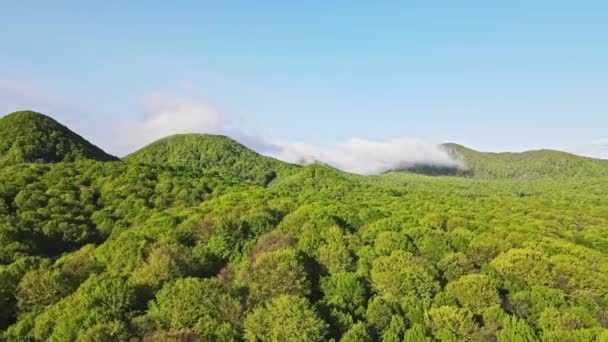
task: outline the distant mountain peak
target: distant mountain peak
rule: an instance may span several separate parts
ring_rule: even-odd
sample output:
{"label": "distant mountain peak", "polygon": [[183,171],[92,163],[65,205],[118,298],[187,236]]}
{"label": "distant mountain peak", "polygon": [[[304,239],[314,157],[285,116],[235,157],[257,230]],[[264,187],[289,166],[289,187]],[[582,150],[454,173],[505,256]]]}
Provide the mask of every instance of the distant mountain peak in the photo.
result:
{"label": "distant mountain peak", "polygon": [[289,174],[299,167],[268,157],[259,154],[229,137],[221,135],[190,133],[172,135],[158,140],[125,157],[124,161],[151,164],[165,164],[177,166],[193,167],[230,174],[240,179],[266,185],[276,177]]}
{"label": "distant mountain peak", "polygon": [[85,159],[104,161],[118,160],[119,159],[108,154],[79,135],[50,117],[34,111],[25,110],[12,113],[0,118],[0,166],[26,162],[50,162],[73,161]]}
{"label": "distant mountain peak", "polygon": [[451,143],[442,145],[458,158],[462,159],[467,168],[461,168],[456,173],[462,176],[489,179],[530,179],[557,176],[598,176],[608,175],[608,161],[583,157],[565,152],[548,149],[544,149],[521,152],[480,152],[458,144]]}

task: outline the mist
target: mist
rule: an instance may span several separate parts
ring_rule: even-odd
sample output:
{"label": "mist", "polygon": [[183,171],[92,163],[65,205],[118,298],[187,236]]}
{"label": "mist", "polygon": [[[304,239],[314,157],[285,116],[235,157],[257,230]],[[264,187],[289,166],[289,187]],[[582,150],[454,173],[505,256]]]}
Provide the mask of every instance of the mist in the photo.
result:
{"label": "mist", "polygon": [[354,138],[328,147],[321,147],[307,144],[295,143],[282,144],[280,152],[274,155],[277,159],[300,164],[309,164],[315,162],[323,163],[348,172],[365,175],[376,174],[391,170],[403,169],[418,165],[425,165],[443,167],[456,167],[461,166],[461,162],[453,158],[441,145],[413,138],[402,138],[384,141],[374,141]]}
{"label": "mist", "polygon": [[329,146],[318,146],[294,141],[278,142],[267,140],[259,135],[247,132],[243,127],[239,127],[227,112],[201,98],[190,96],[163,94],[147,95],[142,103],[144,115],[139,119],[119,122],[114,125],[112,137],[112,150],[122,155],[142,147],[154,141],[173,134],[190,133],[223,134],[258,152],[287,162],[305,165],[315,162],[323,163],[344,171],[365,175],[376,174],[395,169],[402,169],[418,165],[425,165],[447,167],[455,167],[461,165],[439,144],[408,137],[383,141],[376,141],[354,138]]}

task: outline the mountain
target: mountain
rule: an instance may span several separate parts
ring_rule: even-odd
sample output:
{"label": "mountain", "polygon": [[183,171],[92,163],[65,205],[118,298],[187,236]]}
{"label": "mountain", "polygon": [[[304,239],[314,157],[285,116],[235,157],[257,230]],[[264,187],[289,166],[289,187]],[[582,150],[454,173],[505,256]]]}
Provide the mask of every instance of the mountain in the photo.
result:
{"label": "mountain", "polygon": [[108,154],[68,128],[48,116],[32,111],[18,111],[0,118],[0,166],[15,164],[25,162],[48,162],[73,161],[85,159],[104,161],[118,160],[119,159]]}
{"label": "mountain", "polygon": [[159,140],[125,157],[124,161],[151,164],[165,164],[175,166],[196,167],[231,175],[240,179],[266,185],[276,177],[292,173],[300,167],[268,157],[259,154],[232,139],[225,136],[205,134],[177,134]]}
{"label": "mountain", "polygon": [[[355,175],[319,163],[300,167],[265,157],[224,136],[191,134],[166,137],[117,162],[84,161],[0,166],[0,341],[411,341],[607,341],[608,322],[608,178],[586,177],[606,172],[606,162],[553,151],[534,151],[522,153],[482,153],[454,144],[443,146],[467,167],[448,169],[420,165],[413,172],[451,175],[466,177],[429,177],[404,171],[372,176]],[[67,146],[82,146],[84,140],[51,119],[35,113],[18,113],[2,120],[1,140],[15,144],[15,151],[42,150],[45,142],[68,141]],[[503,178],[526,179],[544,176],[530,181],[507,181]],[[546,175],[570,175],[574,177],[551,178]]]}
{"label": "mountain", "polygon": [[554,176],[568,177],[587,176],[608,176],[608,160],[593,159],[553,150],[537,150],[518,153],[507,152],[499,153],[481,152],[456,144],[451,143],[443,145],[455,159],[463,160],[464,166],[455,170],[451,170],[453,174],[467,177],[485,179],[530,179]]}

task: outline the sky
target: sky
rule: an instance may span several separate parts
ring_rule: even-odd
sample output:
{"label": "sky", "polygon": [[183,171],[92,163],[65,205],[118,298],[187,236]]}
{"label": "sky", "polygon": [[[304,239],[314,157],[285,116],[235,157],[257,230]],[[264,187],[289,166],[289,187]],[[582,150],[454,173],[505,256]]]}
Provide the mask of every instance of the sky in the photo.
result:
{"label": "sky", "polygon": [[396,158],[396,163],[442,152],[432,149],[440,143],[454,142],[485,151],[520,151],[529,149],[552,148],[608,159],[608,3],[604,1],[310,1],[107,1],[5,1],[0,4],[0,114],[28,108],[49,114],[113,154],[123,155],[167,134],[195,132],[227,134],[259,151],[289,160],[300,158],[327,159],[337,164],[371,163],[368,173]]}

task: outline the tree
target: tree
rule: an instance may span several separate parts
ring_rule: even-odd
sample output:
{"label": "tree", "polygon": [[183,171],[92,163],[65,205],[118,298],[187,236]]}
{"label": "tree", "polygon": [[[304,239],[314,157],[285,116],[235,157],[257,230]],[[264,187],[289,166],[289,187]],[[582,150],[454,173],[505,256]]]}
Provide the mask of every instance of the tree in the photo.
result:
{"label": "tree", "polygon": [[489,307],[495,304],[500,304],[501,302],[495,283],[486,275],[478,274],[470,274],[462,277],[456,281],[448,284],[446,288],[446,292],[453,294],[461,305],[470,309],[476,312],[480,312],[484,308]]}
{"label": "tree", "polygon": [[439,289],[439,283],[429,271],[430,270],[414,260],[412,256],[403,252],[395,252],[389,256],[379,257],[373,262],[373,266],[371,272],[371,279],[373,288],[381,295],[397,300],[402,297],[410,295],[422,298],[430,299]]}
{"label": "tree", "polygon": [[502,276],[512,277],[523,281],[530,286],[551,286],[555,284],[555,275],[552,271],[552,266],[548,260],[540,250],[529,249],[512,249],[496,258],[491,262],[491,266],[495,268]]}
{"label": "tree", "polygon": [[340,340],[342,342],[371,342],[372,340],[366,327],[363,322],[358,322],[353,324],[349,330],[344,334]]}
{"label": "tree", "polygon": [[327,331],[327,324],[323,322],[311,308],[307,300],[302,297],[290,295],[280,295],[261,306],[253,310],[247,317],[245,323],[245,338],[249,341],[270,341],[274,342],[285,341],[322,341]]}
{"label": "tree", "polygon": [[249,287],[249,294],[248,303],[252,306],[262,303],[275,297],[284,294],[304,296],[310,294],[310,284],[303,266],[294,249],[283,249],[262,254],[252,263],[251,267],[246,276],[244,284]]}
{"label": "tree", "polygon": [[406,330],[404,334],[404,341],[429,342],[433,341],[432,340],[428,335],[427,331],[423,325],[418,323],[415,324],[413,324],[411,328]]}
{"label": "tree", "polygon": [[27,272],[22,278],[18,286],[16,295],[18,303],[19,310],[23,312],[31,311],[41,309],[58,301],[72,290],[71,284],[65,279],[63,279],[61,274],[58,270],[42,269]]}
{"label": "tree", "polygon": [[133,272],[131,279],[134,284],[147,286],[153,291],[159,290],[165,282],[175,279],[193,274],[195,268],[194,263],[189,257],[188,252],[185,248],[181,248],[177,246],[165,246],[161,245],[155,247],[150,253],[144,265]]}
{"label": "tree", "polygon": [[443,341],[454,341],[469,340],[478,327],[473,317],[473,315],[469,310],[450,306],[442,306],[442,307],[430,309],[427,314],[426,319],[427,324],[437,338]]}
{"label": "tree", "polygon": [[375,252],[379,255],[390,255],[393,251],[397,250],[401,250],[407,252],[414,252],[415,249],[412,243],[409,239],[407,235],[399,232],[385,231],[387,232],[380,232],[374,241],[374,248]]}
{"label": "tree", "polygon": [[533,329],[523,320],[519,319],[514,316],[507,316],[502,322],[502,328],[496,334],[498,342],[508,342],[515,341],[530,342],[538,340]]}
{"label": "tree", "polygon": [[399,314],[399,308],[395,303],[387,301],[383,297],[377,296],[370,300],[366,313],[366,319],[369,327],[376,336],[381,337],[389,326],[391,322],[392,317]]}
{"label": "tree", "polygon": [[382,342],[401,342],[402,338],[407,326],[405,321],[402,316],[398,315],[392,315],[389,325],[382,335]]}
{"label": "tree", "polygon": [[166,285],[158,292],[156,300],[151,304],[148,316],[156,323],[158,328],[173,331],[189,330],[194,331],[209,339],[214,339],[227,327],[237,331],[240,329],[240,324],[242,309],[240,302],[225,291],[216,279],[182,278]]}
{"label": "tree", "polygon": [[321,279],[320,285],[324,294],[323,301],[332,306],[346,311],[354,315],[360,315],[364,313],[368,294],[368,289],[364,279],[355,273],[337,273]]}

